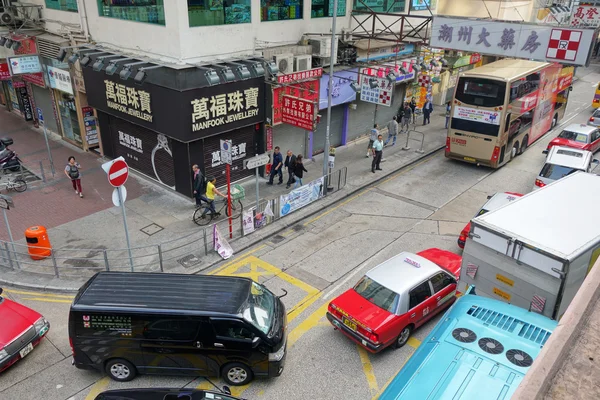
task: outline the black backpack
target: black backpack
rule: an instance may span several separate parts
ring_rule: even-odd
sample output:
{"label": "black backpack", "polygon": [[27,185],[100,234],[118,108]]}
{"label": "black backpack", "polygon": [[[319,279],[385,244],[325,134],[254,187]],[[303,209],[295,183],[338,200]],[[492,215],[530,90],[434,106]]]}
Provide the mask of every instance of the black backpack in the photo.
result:
{"label": "black backpack", "polygon": [[70,165],[69,163],[69,171],[68,173],[71,179],[78,179],[79,177],[79,171],[77,166],[75,165]]}

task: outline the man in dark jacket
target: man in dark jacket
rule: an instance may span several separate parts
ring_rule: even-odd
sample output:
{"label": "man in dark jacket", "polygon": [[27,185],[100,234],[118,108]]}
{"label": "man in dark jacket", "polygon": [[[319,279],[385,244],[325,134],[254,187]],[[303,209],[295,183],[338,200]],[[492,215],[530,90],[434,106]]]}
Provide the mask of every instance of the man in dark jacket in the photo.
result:
{"label": "man in dark jacket", "polygon": [[208,202],[208,201],[204,194],[206,189],[205,180],[197,164],[192,166],[194,175],[193,182],[193,192],[196,202],[196,206],[200,206],[202,201]]}
{"label": "man in dark jacket", "polygon": [[288,180],[286,186],[286,188],[290,188],[291,184],[295,183],[294,174],[294,169],[296,162],[296,156],[293,154],[291,150],[288,150],[284,164],[284,165],[287,169],[288,173]]}
{"label": "man in dark jacket", "polygon": [[430,122],[430,116],[433,111],[433,107],[432,103],[430,99],[427,99],[424,105],[422,110],[423,112],[423,125],[429,124]]}
{"label": "man in dark jacket", "polygon": [[279,184],[283,184],[282,166],[283,168],[283,159],[280,149],[277,145],[274,150],[269,182],[266,184],[273,185],[274,176],[279,174]]}

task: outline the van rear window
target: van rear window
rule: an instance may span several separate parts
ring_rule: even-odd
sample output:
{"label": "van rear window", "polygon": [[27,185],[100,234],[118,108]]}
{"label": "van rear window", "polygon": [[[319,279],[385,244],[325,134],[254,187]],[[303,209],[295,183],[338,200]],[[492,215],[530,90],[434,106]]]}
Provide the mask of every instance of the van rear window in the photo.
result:
{"label": "van rear window", "polygon": [[539,175],[543,177],[554,180],[560,179],[579,170],[577,169],[554,164],[546,163]]}

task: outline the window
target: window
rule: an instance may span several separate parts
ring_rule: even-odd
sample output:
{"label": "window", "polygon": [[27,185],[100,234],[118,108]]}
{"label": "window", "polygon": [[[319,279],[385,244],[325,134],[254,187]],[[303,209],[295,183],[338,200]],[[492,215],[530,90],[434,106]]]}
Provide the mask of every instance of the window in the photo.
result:
{"label": "window", "polygon": [[441,272],[433,276],[430,280],[431,282],[433,287],[434,293],[436,293],[442,290],[449,285],[455,283],[455,280],[447,274],[442,272]]}
{"label": "window", "polygon": [[360,296],[379,307],[389,312],[394,313],[396,310],[399,299],[399,295],[393,291],[385,287],[365,276],[357,283],[354,289]]}
{"label": "window", "polygon": [[540,173],[540,176],[553,180],[557,180],[580,170],[578,169],[554,164],[546,163]]}
{"label": "window", "polygon": [[57,10],[66,11],[77,12],[78,10],[77,4],[77,0],[45,0],[46,7],[49,9],[53,9]]}
{"label": "window", "polygon": [[411,0],[410,5],[411,12],[412,11],[420,11],[435,10],[437,5],[437,0]]}
{"label": "window", "polygon": [[355,10],[368,11],[372,10],[376,12],[405,12],[405,0],[354,0],[353,7]]}
{"label": "window", "polygon": [[459,79],[456,91],[455,99],[468,105],[473,105],[485,107],[498,107],[503,105],[505,96],[506,84],[505,82],[496,81],[488,79],[465,77]]}
{"label": "window", "polygon": [[510,102],[523,97],[535,91],[539,88],[540,78],[540,73],[534,73],[511,83],[511,87]]}
{"label": "window", "polygon": [[217,336],[223,337],[231,339],[244,340],[252,340],[255,336],[253,332],[249,329],[242,323],[238,321],[232,320],[212,320],[212,324],[215,330]]}
{"label": "window", "polygon": [[275,302],[276,300],[273,294],[264,287],[256,282],[252,282],[251,293],[248,299],[248,307],[244,310],[243,315],[244,319],[253,324],[258,329],[267,334],[270,330],[273,320],[275,309]]}
{"label": "window", "polygon": [[[311,18],[328,17],[333,17],[333,8],[334,4],[333,0],[311,0]],[[338,0],[337,11],[337,16],[346,16],[346,0]]]}
{"label": "window", "polygon": [[144,328],[143,333],[144,339],[165,340],[170,340],[189,341],[195,339],[198,331],[199,322],[191,319],[161,319],[147,323]]}
{"label": "window", "polygon": [[164,0],[98,0],[99,15],[101,16],[133,21],[165,25],[164,6]]}
{"label": "window", "polygon": [[297,19],[302,19],[303,0],[261,0],[261,21],[273,21]]}
{"label": "window", "polygon": [[497,137],[499,132],[499,125],[490,124],[488,123],[468,120],[456,118],[451,118],[451,128],[453,129],[482,134],[485,135]]}
{"label": "window", "polygon": [[188,4],[189,27],[193,27],[232,24],[251,23],[251,4],[250,0],[187,0]]}
{"label": "window", "polygon": [[431,290],[429,285],[429,281],[425,281],[410,291],[410,299],[409,310],[417,306],[423,302],[429,297],[431,296]]}
{"label": "window", "polygon": [[571,131],[565,130],[563,130],[558,136],[558,138],[562,138],[568,140],[576,141],[577,142],[586,144],[589,143],[589,136],[587,135]]}

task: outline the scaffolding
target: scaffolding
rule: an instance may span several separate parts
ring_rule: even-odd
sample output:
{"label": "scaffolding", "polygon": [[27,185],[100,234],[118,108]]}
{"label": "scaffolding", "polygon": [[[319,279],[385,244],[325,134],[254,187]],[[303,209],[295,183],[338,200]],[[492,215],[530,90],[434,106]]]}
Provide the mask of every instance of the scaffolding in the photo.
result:
{"label": "scaffolding", "polygon": [[386,12],[378,12],[365,5],[368,10],[361,10],[353,9],[351,14],[352,20],[352,25],[357,25],[352,28],[352,38],[385,41],[399,43],[405,42],[417,45],[428,45],[431,31],[432,16]]}

